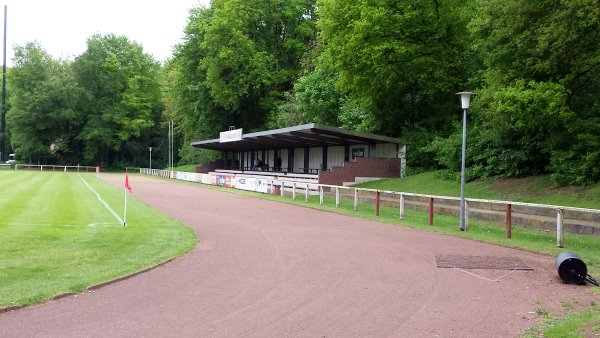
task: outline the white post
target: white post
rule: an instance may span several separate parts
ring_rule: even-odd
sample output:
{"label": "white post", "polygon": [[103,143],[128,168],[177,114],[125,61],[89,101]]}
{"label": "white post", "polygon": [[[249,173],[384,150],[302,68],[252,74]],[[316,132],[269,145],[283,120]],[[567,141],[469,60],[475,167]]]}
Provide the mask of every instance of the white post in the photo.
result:
{"label": "white post", "polygon": [[354,192],[354,211],[357,211],[358,209],[358,191],[355,187]]}
{"label": "white post", "polygon": [[305,198],[305,202],[308,203],[309,199],[309,184],[307,183],[306,182]]}
{"label": "white post", "polygon": [[126,226],[127,207],[127,188],[125,188],[124,191],[124,211],[123,222],[123,226]]}
{"label": "white post", "polygon": [[295,200],[296,196],[296,182],[293,182],[292,185],[292,199]]}
{"label": "white post", "polygon": [[400,198],[399,203],[400,204],[399,209],[399,219],[404,219],[404,212],[405,214],[404,205],[404,195],[402,194],[400,194]]}
{"label": "white post", "polygon": [[285,182],[284,181],[280,181],[280,197],[283,198],[284,196],[284,186]]}
{"label": "white post", "polygon": [[557,247],[562,248],[564,243],[563,240],[563,222],[564,220],[563,209],[557,209]]}
{"label": "white post", "polygon": [[340,188],[336,187],[336,208],[339,208],[340,204],[340,198],[339,189]]}
{"label": "white post", "polygon": [[323,186],[319,186],[320,201],[320,205],[323,205],[324,197],[324,191]]}

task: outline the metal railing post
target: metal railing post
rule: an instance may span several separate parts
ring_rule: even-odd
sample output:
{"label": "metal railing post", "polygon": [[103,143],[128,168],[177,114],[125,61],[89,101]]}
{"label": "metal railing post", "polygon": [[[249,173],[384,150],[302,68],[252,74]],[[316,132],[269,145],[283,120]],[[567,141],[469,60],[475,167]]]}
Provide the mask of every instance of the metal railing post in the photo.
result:
{"label": "metal railing post", "polygon": [[433,225],[433,213],[434,201],[432,197],[430,197],[429,200],[429,205],[428,209],[429,213],[429,225]]}
{"label": "metal railing post", "polygon": [[402,194],[400,194],[399,207],[399,219],[404,219],[404,212],[405,214],[404,205],[404,195]]}
{"label": "metal railing post", "polygon": [[309,185],[310,184],[306,183],[305,196],[305,202],[308,203],[309,201]]}
{"label": "metal railing post", "polygon": [[320,201],[320,205],[323,205],[324,201],[324,191],[323,186],[319,186]]}
{"label": "metal railing post", "polygon": [[563,240],[563,226],[564,216],[563,209],[557,209],[557,247],[562,248],[564,243]]}
{"label": "metal railing post", "polygon": [[379,216],[380,212],[380,191],[376,191],[376,204],[375,208],[376,216]]}
{"label": "metal railing post", "polygon": [[506,205],[505,228],[505,237],[507,238],[511,238],[512,234],[512,207],[511,203]]}

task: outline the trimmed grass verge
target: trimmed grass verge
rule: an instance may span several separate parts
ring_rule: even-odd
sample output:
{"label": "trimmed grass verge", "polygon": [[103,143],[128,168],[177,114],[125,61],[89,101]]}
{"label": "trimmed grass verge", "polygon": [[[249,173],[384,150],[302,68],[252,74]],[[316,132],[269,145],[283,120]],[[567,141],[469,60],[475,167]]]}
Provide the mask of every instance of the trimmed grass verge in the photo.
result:
{"label": "trimmed grass verge", "polygon": [[[465,185],[465,197],[470,198],[503,200],[587,208],[600,208],[600,183],[586,187],[567,186],[563,187],[554,187],[550,179],[544,176],[535,177],[488,180],[480,180],[469,182]],[[440,178],[441,172],[434,171],[414,175],[403,178],[384,179],[360,184],[355,187],[427,194],[456,197],[460,196],[460,182],[447,180]]]}
{"label": "trimmed grass verge", "polygon": [[[0,173],[0,185],[5,188],[0,196],[0,209],[2,213],[0,221],[0,241],[2,248],[0,255],[0,308],[26,305],[43,302],[59,294],[79,292],[91,286],[134,273],[187,253],[195,246],[197,240],[193,230],[144,204],[132,196],[128,197],[127,227],[122,226],[75,173],[48,172],[4,171]],[[101,181],[97,182],[94,174],[81,174],[83,178],[95,189],[115,212],[122,217],[123,209],[123,192]]]}

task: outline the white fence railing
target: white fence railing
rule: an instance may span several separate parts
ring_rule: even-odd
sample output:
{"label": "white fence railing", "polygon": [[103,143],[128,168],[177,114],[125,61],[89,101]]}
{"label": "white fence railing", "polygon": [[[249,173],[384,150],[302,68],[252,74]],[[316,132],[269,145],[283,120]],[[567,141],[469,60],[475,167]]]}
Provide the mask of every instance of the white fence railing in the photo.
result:
{"label": "white fence railing", "polygon": [[[433,225],[435,204],[442,202],[447,209],[457,209],[455,205],[459,203],[461,198],[423,194],[339,186],[264,177],[257,178],[253,180],[246,175],[236,178],[236,174],[222,173],[203,174],[193,173],[186,173],[154,169],[140,168],[140,173],[159,177],[176,179],[207,184],[280,195],[283,199],[284,195],[289,195],[295,200],[299,194],[304,196],[305,202],[309,201],[309,195],[319,195],[319,204],[323,205],[325,194],[331,194],[335,199],[335,206],[339,207],[341,198],[352,198],[354,211],[359,209],[359,200],[372,200],[371,204],[375,204],[375,212],[379,217],[380,207],[383,202],[397,204],[399,219],[403,219],[408,204],[414,209],[419,209],[414,206],[426,203],[429,216],[429,224]],[[497,200],[476,199],[466,198],[466,215],[465,222],[468,227],[469,211],[471,205],[479,204],[490,205],[489,209],[497,212],[501,209],[504,214],[505,236],[510,239],[512,231],[513,207],[520,207],[532,209],[531,217],[541,217],[539,210],[544,210],[546,214],[553,211],[556,217],[556,243],[557,247],[563,247],[564,239],[565,212],[588,214],[591,221],[585,221],[591,224],[593,235],[600,235],[600,209],[593,209]],[[342,191],[348,194],[342,197]],[[438,206],[438,213],[443,213],[440,209]],[[412,202],[406,199],[413,198]],[[387,196],[382,199],[382,194]],[[597,218],[597,224],[593,224]]]}
{"label": "white fence railing", "polygon": [[15,170],[31,170],[42,171],[75,172],[95,172],[100,168],[93,166],[67,165],[45,165],[23,164],[15,164]]}

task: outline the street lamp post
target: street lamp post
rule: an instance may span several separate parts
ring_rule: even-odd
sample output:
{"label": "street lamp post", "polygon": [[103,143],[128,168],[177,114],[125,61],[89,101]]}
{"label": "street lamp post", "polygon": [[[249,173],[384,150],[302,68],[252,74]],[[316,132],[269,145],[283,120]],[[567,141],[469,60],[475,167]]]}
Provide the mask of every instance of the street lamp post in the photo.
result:
{"label": "street lamp post", "polygon": [[152,169],[152,147],[149,147],[149,169]]}
{"label": "street lamp post", "polygon": [[463,110],[463,119],[462,142],[462,151],[461,174],[461,180],[460,203],[460,231],[466,231],[465,218],[465,192],[464,194],[465,186],[465,173],[466,151],[466,123],[467,111],[469,108],[471,96],[475,93],[469,92],[460,92],[456,95],[460,95],[461,101],[461,106]]}

